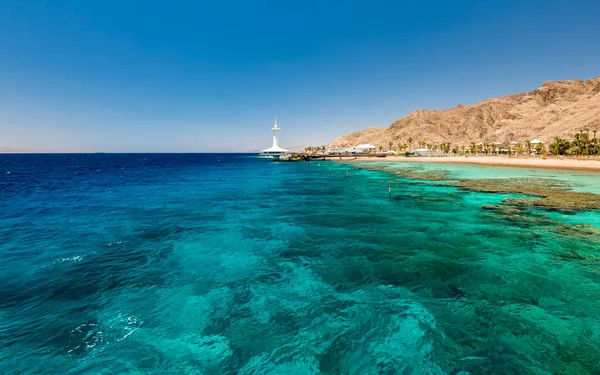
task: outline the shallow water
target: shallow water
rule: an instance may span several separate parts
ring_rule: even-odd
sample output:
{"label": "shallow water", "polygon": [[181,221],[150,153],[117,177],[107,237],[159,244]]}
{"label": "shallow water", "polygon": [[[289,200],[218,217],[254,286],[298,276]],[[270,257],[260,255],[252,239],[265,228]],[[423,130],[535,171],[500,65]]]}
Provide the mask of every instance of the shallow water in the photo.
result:
{"label": "shallow water", "polygon": [[571,171],[565,170],[537,169],[533,168],[494,166],[489,166],[469,164],[460,164],[425,162],[398,162],[394,163],[376,162],[367,162],[372,163],[384,164],[392,168],[414,168],[419,171],[440,170],[447,170],[453,178],[460,179],[479,179],[502,178],[547,178],[559,181],[567,182],[571,187],[573,191],[600,193],[600,172],[575,170]]}
{"label": "shallow water", "polygon": [[[433,183],[405,180],[388,174],[332,163],[276,163],[241,155],[2,155],[0,161],[0,374],[51,374],[112,373],[151,374],[589,374],[600,373],[600,240],[594,235],[574,235],[559,224],[600,223],[599,212],[570,214],[532,210],[526,214],[546,221],[509,220],[480,207],[484,204],[499,204],[507,195],[470,192]],[[451,166],[455,178],[508,172],[503,168]],[[572,180],[592,191],[600,180],[574,173]],[[520,177],[536,178],[553,172],[519,170]],[[569,181],[571,175],[560,171],[559,178]]]}

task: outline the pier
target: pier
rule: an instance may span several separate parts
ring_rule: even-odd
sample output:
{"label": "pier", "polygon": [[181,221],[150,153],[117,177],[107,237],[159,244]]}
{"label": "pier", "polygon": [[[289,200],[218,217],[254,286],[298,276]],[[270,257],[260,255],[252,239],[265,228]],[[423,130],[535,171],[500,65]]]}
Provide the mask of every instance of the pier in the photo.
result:
{"label": "pier", "polygon": [[376,153],[354,154],[342,154],[314,153],[298,152],[296,153],[291,153],[272,159],[275,161],[301,161],[324,160],[340,160],[357,159],[358,157],[365,158],[384,158],[388,155],[384,153]]}

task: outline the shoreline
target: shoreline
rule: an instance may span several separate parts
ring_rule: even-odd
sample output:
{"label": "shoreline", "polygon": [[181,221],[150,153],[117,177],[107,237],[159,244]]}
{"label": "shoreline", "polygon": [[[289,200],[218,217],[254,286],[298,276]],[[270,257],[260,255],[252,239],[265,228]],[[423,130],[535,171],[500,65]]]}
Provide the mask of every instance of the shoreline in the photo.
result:
{"label": "shoreline", "polygon": [[562,170],[573,170],[595,172],[600,172],[600,159],[594,159],[593,160],[549,158],[547,159],[535,158],[508,157],[502,156],[472,156],[422,157],[388,156],[384,158],[359,157],[351,160],[357,160],[371,162],[392,162],[441,163],[466,164],[474,165],[507,167],[532,168]]}

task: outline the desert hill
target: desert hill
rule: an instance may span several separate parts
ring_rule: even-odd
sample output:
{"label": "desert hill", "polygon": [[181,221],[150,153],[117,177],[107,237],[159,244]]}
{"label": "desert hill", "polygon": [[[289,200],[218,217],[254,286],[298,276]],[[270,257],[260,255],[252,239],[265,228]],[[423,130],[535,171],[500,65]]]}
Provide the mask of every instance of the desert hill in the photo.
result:
{"label": "desert hill", "polygon": [[331,142],[330,147],[341,147],[354,146],[361,143],[369,143],[386,147],[390,141],[394,143],[406,143],[409,137],[413,137],[413,149],[420,140],[429,143],[449,142],[453,144],[466,145],[472,142],[504,142],[529,140],[536,138],[550,142],[554,136],[571,139],[575,133],[586,127],[600,131],[600,77],[584,81],[575,79],[563,81],[550,81],[533,91],[482,101],[470,106],[464,105],[442,110],[418,110],[396,121],[387,128],[369,128],[340,137]]}

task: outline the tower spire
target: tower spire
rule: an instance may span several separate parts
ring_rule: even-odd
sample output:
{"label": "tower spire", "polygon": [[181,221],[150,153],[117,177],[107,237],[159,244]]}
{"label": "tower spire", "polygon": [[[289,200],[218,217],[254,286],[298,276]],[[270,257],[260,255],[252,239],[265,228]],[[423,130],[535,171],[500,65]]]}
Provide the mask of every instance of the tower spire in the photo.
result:
{"label": "tower spire", "polygon": [[273,145],[269,148],[262,151],[261,156],[272,156],[277,159],[282,155],[283,155],[291,151],[281,148],[278,143],[279,143],[278,134],[281,130],[278,125],[278,119],[275,115],[275,123],[271,130],[273,133]]}
{"label": "tower spire", "polygon": [[277,123],[277,116],[275,119],[275,124],[273,128],[272,127],[273,135],[273,146],[271,147],[279,147],[278,144],[278,136],[277,134],[280,130]]}

